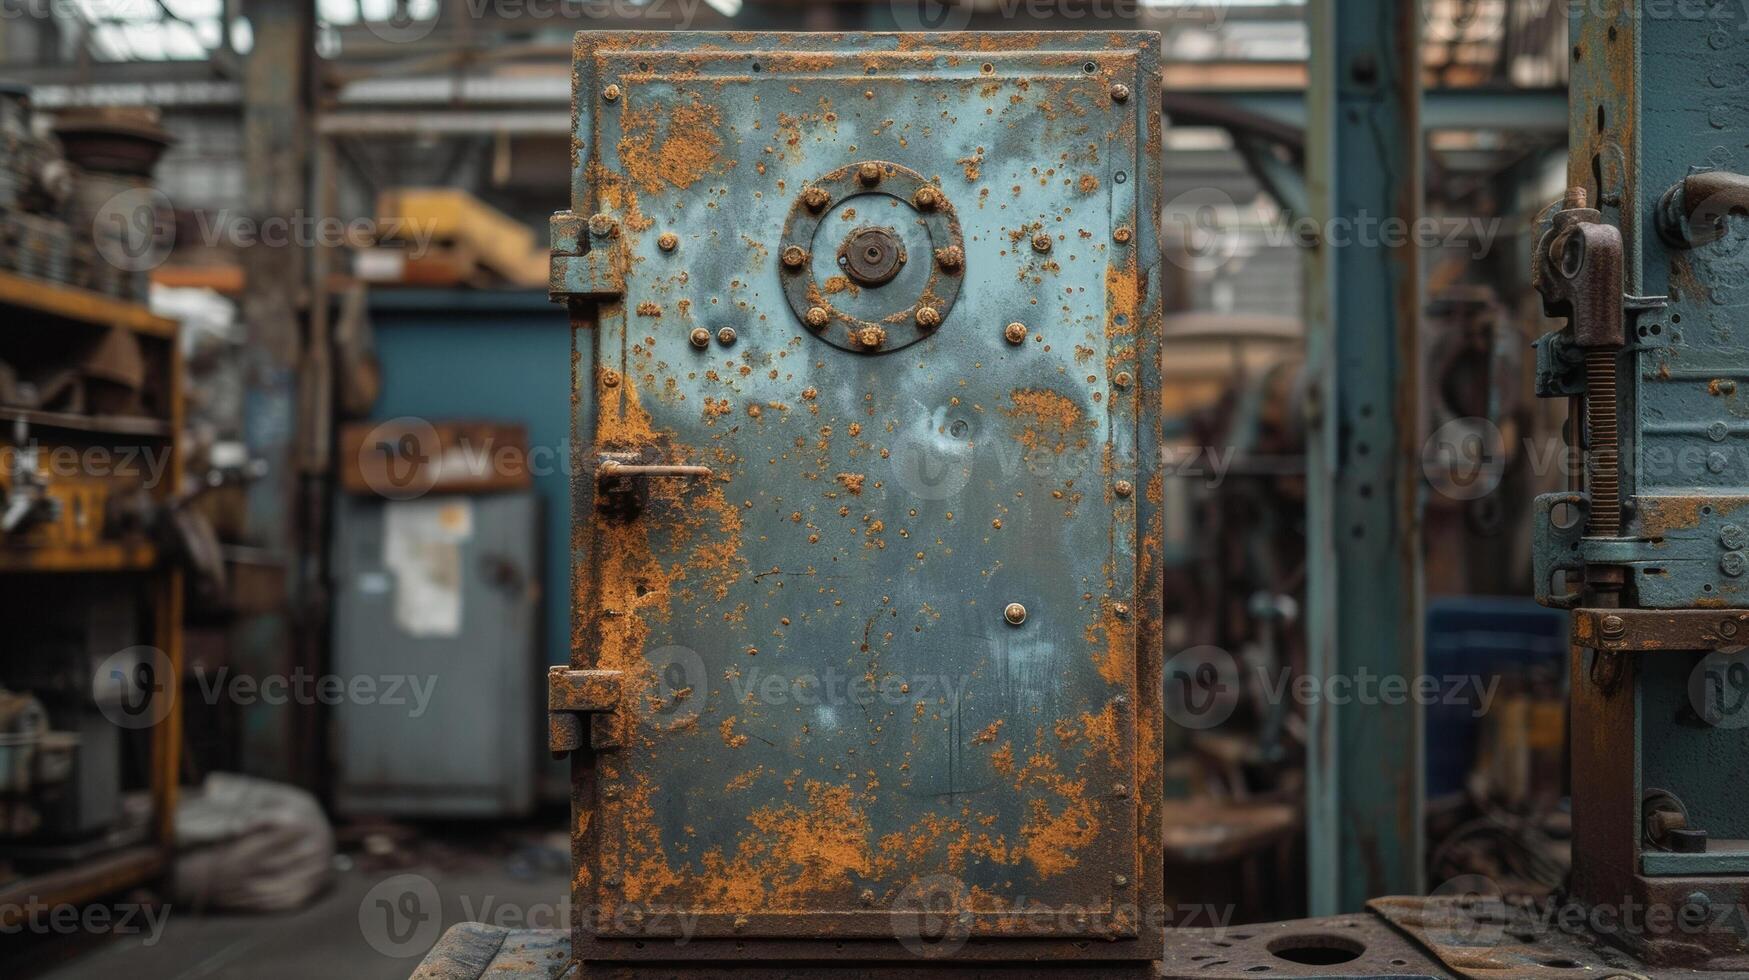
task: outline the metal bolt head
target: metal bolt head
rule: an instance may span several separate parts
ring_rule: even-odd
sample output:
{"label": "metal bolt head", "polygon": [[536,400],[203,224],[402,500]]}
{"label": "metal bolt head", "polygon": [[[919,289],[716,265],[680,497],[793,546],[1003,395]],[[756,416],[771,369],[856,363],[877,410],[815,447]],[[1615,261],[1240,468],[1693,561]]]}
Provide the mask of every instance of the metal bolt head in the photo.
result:
{"label": "metal bolt head", "polygon": [[1128,618],[1130,612],[1130,608],[1127,604],[1121,603],[1115,603],[1112,608],[1113,614],[1119,618]]}
{"label": "metal bolt head", "polygon": [[1132,240],[1133,234],[1131,229],[1126,226],[1116,228],[1113,234],[1114,240],[1121,244],[1127,244]]}
{"label": "metal bolt head", "polygon": [[1111,86],[1109,94],[1111,99],[1115,102],[1121,103],[1125,102],[1129,99],[1131,92],[1128,86],[1122,83],[1118,83]]}
{"label": "metal bolt head", "polygon": [[1119,371],[1113,378],[1114,385],[1120,389],[1129,387],[1133,380],[1132,375],[1127,371]]}
{"label": "metal bolt head", "polygon": [[856,343],[862,347],[869,349],[878,349],[884,344],[886,337],[885,330],[877,326],[864,326],[853,334]]}
{"label": "metal bolt head", "polygon": [[822,188],[816,186],[805,189],[802,195],[802,201],[809,210],[817,212],[825,208],[829,203],[831,199],[829,192]]}
{"label": "metal bolt head", "polygon": [[603,97],[606,101],[611,102],[617,101],[621,96],[622,92],[620,86],[616,84],[610,84],[603,90]]}
{"label": "metal bolt head", "polygon": [[1626,622],[1619,615],[1607,615],[1601,620],[1600,629],[1603,636],[1610,638],[1619,638],[1625,635],[1626,629]]}
{"label": "metal bolt head", "polygon": [[1007,605],[1004,610],[1004,620],[1012,625],[1019,626],[1026,621],[1028,614],[1027,609],[1021,603],[1015,602]]}
{"label": "metal bolt head", "polygon": [[936,254],[937,261],[941,268],[948,271],[956,271],[964,265],[964,252],[960,246],[952,245],[938,250]]}
{"label": "metal bolt head", "polygon": [[736,341],[737,337],[736,331],[731,327],[725,326],[718,331],[717,335],[717,339],[722,345],[727,346],[733,345]]}
{"label": "metal bolt head", "polygon": [[786,268],[793,270],[800,270],[804,265],[807,258],[807,252],[798,245],[789,245],[784,248],[781,254],[781,261]]}
{"label": "metal bolt head", "polygon": [[588,223],[588,227],[591,235],[598,238],[606,238],[617,237],[619,230],[619,223],[613,216],[603,213],[598,213],[591,216]]}
{"label": "metal bolt head", "polygon": [[1005,339],[1012,344],[1020,344],[1025,341],[1029,333],[1028,329],[1023,323],[1014,322],[1007,325],[1004,332]]}
{"label": "metal bolt head", "polygon": [[925,185],[917,190],[913,197],[912,202],[916,207],[922,210],[934,210],[940,206],[942,199],[938,189],[930,185]]}
{"label": "metal bolt head", "polygon": [[879,183],[882,177],[882,170],[878,163],[866,162],[859,165],[857,173],[859,180],[866,185],[871,185]]}
{"label": "metal bolt head", "polygon": [[664,252],[672,252],[676,250],[679,244],[679,240],[677,235],[671,232],[664,232],[659,237],[657,243],[660,250]]}
{"label": "metal bolt head", "polygon": [[869,889],[865,889],[860,894],[860,901],[865,906],[873,906],[876,897],[874,892]]}
{"label": "metal bolt head", "polygon": [[1129,880],[1126,875],[1118,874],[1113,877],[1113,884],[1117,887],[1121,888],[1125,887],[1129,884]]}
{"label": "metal bolt head", "polygon": [[1032,246],[1035,251],[1042,254],[1050,252],[1054,244],[1049,233],[1039,232],[1032,238]]}
{"label": "metal bolt head", "polygon": [[830,321],[830,315],[826,308],[819,306],[809,307],[805,315],[805,322],[810,328],[819,329],[825,327]]}
{"label": "metal bolt head", "polygon": [[733,921],[733,927],[734,931],[739,932],[745,929],[749,923],[748,917],[744,915],[739,915]]}
{"label": "metal bolt head", "polygon": [[1123,783],[1116,783],[1113,788],[1114,795],[1120,798],[1127,798],[1129,795],[1129,789],[1127,785]]}
{"label": "metal bolt head", "polygon": [[689,339],[694,348],[705,349],[709,345],[711,338],[710,332],[706,328],[699,327],[694,329],[690,332]]}
{"label": "metal bolt head", "polygon": [[1127,498],[1132,496],[1134,489],[1133,485],[1130,481],[1124,480],[1118,480],[1114,486],[1114,491],[1119,498]]}
{"label": "metal bolt head", "polygon": [[939,326],[941,322],[941,315],[938,309],[932,306],[920,306],[915,313],[915,320],[918,326],[925,329],[933,329]]}
{"label": "metal bolt head", "polygon": [[1739,577],[1749,570],[1749,557],[1740,551],[1726,552],[1720,559],[1720,569],[1726,575],[1732,577]]}
{"label": "metal bolt head", "polygon": [[1739,631],[1739,627],[1736,621],[1727,619],[1720,622],[1718,629],[1720,635],[1727,638],[1735,637]]}

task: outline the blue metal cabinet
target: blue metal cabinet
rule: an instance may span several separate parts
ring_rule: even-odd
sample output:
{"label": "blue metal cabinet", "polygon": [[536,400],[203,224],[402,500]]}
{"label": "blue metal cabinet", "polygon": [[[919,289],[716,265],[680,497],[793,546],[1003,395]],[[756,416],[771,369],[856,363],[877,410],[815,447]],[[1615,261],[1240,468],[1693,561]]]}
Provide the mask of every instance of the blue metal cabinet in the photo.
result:
{"label": "blue metal cabinet", "polygon": [[345,689],[307,689],[334,709],[335,807],[343,813],[428,817],[494,817],[526,814],[535,802],[539,698],[536,680],[538,501],[529,493],[430,497],[398,501],[350,495],[340,497],[335,511],[333,673]]}

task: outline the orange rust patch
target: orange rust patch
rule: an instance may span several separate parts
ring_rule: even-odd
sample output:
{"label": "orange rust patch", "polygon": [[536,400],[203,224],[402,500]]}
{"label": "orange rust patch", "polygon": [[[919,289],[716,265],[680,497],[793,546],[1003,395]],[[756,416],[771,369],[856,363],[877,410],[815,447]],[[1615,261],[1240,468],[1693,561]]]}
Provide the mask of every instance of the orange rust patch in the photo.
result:
{"label": "orange rust patch", "polygon": [[1086,419],[1080,407],[1073,401],[1060,393],[1046,389],[1020,389],[1010,393],[1011,407],[1004,410],[1006,414],[1022,422],[1022,427],[1014,436],[1027,451],[1042,448],[1060,454],[1071,448],[1081,450],[1087,447]]}
{"label": "orange rust patch", "polygon": [[861,495],[866,478],[865,474],[849,473],[838,473],[834,479],[853,495]]}
{"label": "orange rust patch", "polygon": [[736,717],[731,716],[723,721],[719,728],[722,740],[725,745],[732,748],[741,748],[749,741],[749,736],[735,732]]}
{"label": "orange rust patch", "polygon": [[971,738],[971,744],[976,745],[989,744],[995,741],[1004,723],[1004,719],[998,719],[987,726]]}
{"label": "orange rust patch", "polygon": [[735,162],[722,158],[721,115],[716,106],[703,103],[694,95],[692,103],[672,105],[665,117],[656,109],[627,109],[622,118],[623,134],[618,145],[620,163],[633,181],[648,194],[660,194],[670,186],[684,191],[714,171],[727,171]]}

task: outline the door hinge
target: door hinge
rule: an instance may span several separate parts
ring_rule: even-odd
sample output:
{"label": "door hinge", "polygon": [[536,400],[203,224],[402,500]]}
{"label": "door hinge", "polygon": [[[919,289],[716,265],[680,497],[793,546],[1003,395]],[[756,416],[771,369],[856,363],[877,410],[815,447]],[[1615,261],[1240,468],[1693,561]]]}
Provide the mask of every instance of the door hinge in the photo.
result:
{"label": "door hinge", "polygon": [[618,220],[606,214],[598,214],[588,218],[567,211],[555,213],[550,220],[552,248],[549,281],[549,296],[555,302],[573,299],[603,301],[619,299],[625,292],[625,249]]}
{"label": "door hinge", "polygon": [[619,745],[618,732],[614,725],[616,713],[623,697],[623,673],[616,670],[582,670],[557,666],[549,668],[548,681],[549,749],[557,756],[584,748],[584,718],[589,720],[588,746],[597,750]]}

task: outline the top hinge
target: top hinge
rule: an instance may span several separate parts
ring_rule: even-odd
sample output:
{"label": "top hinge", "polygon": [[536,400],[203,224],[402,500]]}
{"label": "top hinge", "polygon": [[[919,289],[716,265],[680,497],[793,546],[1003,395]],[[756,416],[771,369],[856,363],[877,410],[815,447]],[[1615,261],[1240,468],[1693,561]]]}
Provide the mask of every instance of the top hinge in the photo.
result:
{"label": "top hinge", "polygon": [[549,297],[555,301],[574,299],[608,301],[620,298],[625,292],[625,253],[619,221],[606,213],[585,218],[568,211],[555,213],[550,220],[552,249],[549,282]]}

